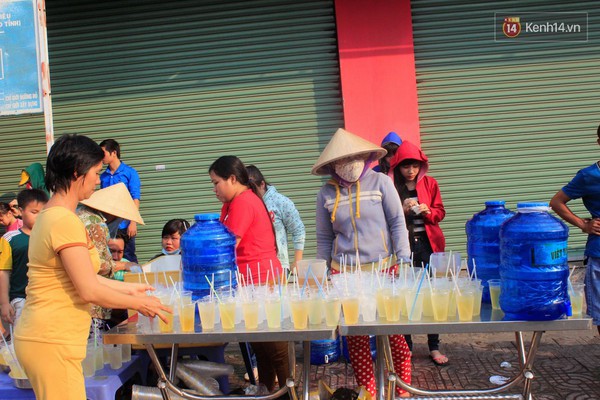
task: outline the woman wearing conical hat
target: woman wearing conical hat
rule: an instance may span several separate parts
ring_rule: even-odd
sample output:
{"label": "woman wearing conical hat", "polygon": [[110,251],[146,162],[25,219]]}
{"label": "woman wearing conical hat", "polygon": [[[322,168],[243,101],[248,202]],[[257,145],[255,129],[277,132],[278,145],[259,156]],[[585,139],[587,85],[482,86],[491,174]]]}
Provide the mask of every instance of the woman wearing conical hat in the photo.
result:
{"label": "woman wearing conical hat", "polygon": [[[370,162],[377,160],[387,154],[385,150],[343,129],[338,129],[311,170],[314,175],[328,175],[332,178],[321,188],[317,196],[316,213],[317,251],[318,257],[327,260],[331,273],[336,273],[340,271],[339,259],[358,257],[356,264],[367,265],[370,270],[372,262],[378,264],[381,259],[410,261],[410,248],[404,215],[398,194],[391,179],[383,174],[372,171],[369,167]],[[358,384],[365,387],[372,395],[376,396],[376,386],[368,336],[349,336],[347,339],[350,358]],[[410,383],[411,376],[410,352],[403,335],[391,335],[390,341],[395,371],[405,382]],[[397,387],[397,395],[408,396],[406,392]]]}

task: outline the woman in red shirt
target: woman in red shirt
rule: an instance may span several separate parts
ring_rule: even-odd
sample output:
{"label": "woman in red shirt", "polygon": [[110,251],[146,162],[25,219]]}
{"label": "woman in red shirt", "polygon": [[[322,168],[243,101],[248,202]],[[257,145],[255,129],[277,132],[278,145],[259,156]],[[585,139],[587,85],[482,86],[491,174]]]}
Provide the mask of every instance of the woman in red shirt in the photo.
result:
{"label": "woman in red shirt", "polygon": [[[253,283],[265,282],[272,265],[275,271],[281,275],[282,270],[281,265],[277,257],[277,253],[274,229],[266,207],[258,193],[257,187],[250,182],[246,168],[240,159],[234,156],[221,156],[209,167],[209,173],[217,198],[223,203],[220,220],[236,237],[236,259],[239,269],[246,281],[250,282],[249,270]],[[288,342],[261,342],[251,344],[256,356],[260,382],[266,386],[269,391],[273,391],[276,375],[281,388],[284,386],[289,375],[288,354]]]}

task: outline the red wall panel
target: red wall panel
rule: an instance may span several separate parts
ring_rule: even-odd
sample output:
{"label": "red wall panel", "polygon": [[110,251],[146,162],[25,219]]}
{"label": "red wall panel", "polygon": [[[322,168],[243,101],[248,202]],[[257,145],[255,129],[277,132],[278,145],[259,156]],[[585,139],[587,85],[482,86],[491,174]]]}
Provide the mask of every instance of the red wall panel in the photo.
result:
{"label": "red wall panel", "polygon": [[335,6],[345,125],[347,130],[377,143],[390,131],[396,131],[401,137],[419,145],[420,139],[411,13],[409,0],[335,0]]}

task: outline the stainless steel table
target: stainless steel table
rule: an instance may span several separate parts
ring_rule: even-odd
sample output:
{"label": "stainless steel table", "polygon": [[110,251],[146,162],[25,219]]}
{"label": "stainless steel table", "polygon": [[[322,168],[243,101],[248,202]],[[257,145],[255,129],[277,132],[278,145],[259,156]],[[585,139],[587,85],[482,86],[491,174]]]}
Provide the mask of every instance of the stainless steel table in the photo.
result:
{"label": "stainless steel table", "polygon": [[[431,318],[424,318],[418,322],[401,321],[397,323],[361,323],[357,325],[340,325],[340,335],[376,335],[377,354],[376,367],[376,374],[378,386],[378,400],[384,400],[386,383],[388,399],[393,399],[396,383],[412,394],[435,397],[419,397],[423,399],[437,399],[451,396],[455,399],[521,399],[532,400],[531,385],[534,374],[532,369],[536,354],[542,335],[546,331],[581,330],[588,330],[592,328],[592,319],[580,317],[551,321],[503,321],[504,315],[501,310],[492,310],[489,305],[483,304],[481,311],[481,315],[468,322],[459,322],[457,318],[446,322],[436,322]],[[434,391],[424,390],[409,385],[394,374],[389,346],[388,335],[397,334],[415,334],[438,333],[442,334],[463,333],[495,333],[498,332],[515,332],[520,364],[520,369],[514,377],[501,386],[482,390]],[[524,381],[523,393],[519,395],[497,395],[520,383]],[[523,338],[523,332],[534,332],[528,350],[526,350]],[[385,366],[390,372],[385,380]]]}
{"label": "stainless steel table", "polygon": [[[159,377],[158,385],[164,400],[169,400],[169,390],[186,399],[207,400],[225,399],[231,400],[255,398],[265,400],[275,399],[288,391],[293,399],[297,399],[295,379],[295,355],[293,341],[299,341],[303,343],[303,371],[304,375],[303,386],[303,400],[309,399],[310,353],[310,341],[317,340],[334,339],[336,329],[323,326],[311,327],[305,330],[294,330],[289,320],[285,320],[281,330],[268,330],[264,321],[256,331],[247,331],[236,326],[236,331],[223,331],[219,323],[215,328],[215,332],[202,332],[200,326],[196,325],[194,333],[140,333],[135,323],[130,323],[113,328],[103,336],[105,344],[137,344],[145,346],[151,359],[157,370]],[[201,396],[179,388],[174,383],[179,344],[194,344],[224,342],[269,342],[272,341],[290,341],[289,349],[290,377],[285,387],[269,395],[261,396]],[[171,345],[171,357],[170,374],[167,376],[158,358],[154,345],[163,344]]]}

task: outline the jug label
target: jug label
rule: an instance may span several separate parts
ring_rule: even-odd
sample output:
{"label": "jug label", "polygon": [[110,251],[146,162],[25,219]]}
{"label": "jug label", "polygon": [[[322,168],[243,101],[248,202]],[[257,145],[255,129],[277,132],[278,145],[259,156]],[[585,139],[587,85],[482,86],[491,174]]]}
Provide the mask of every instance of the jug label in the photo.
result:
{"label": "jug label", "polygon": [[532,256],[531,265],[534,266],[541,266],[566,264],[568,260],[567,251],[567,241],[559,242],[540,244],[535,244],[531,251],[531,258]]}

